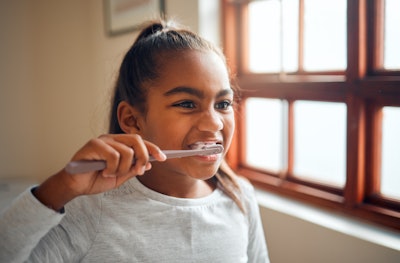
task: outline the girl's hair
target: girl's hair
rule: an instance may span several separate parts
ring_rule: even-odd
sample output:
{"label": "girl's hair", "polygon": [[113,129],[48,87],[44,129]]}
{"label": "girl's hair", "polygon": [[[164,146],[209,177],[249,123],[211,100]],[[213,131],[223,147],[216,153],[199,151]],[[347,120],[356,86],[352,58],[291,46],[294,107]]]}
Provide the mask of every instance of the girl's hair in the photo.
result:
{"label": "girl's hair", "polygon": [[[143,29],[139,34],[136,40],[126,54],[122,62],[116,84],[112,101],[110,120],[109,132],[115,134],[124,133],[119,124],[117,116],[117,110],[120,102],[125,101],[146,115],[147,110],[146,103],[147,87],[152,81],[156,81],[160,74],[159,70],[163,68],[163,63],[166,59],[170,59],[172,55],[177,55],[176,53],[190,50],[207,51],[215,52],[223,61],[228,69],[225,57],[219,48],[199,36],[191,31],[178,26],[173,21],[157,20],[144,25]],[[241,198],[241,191],[235,174],[229,167],[224,160],[214,178],[217,182],[217,184],[227,195],[231,197],[243,212],[245,212],[245,208]],[[232,85],[233,81],[231,81],[232,90],[233,88],[236,100],[238,97],[238,90],[236,85]]]}

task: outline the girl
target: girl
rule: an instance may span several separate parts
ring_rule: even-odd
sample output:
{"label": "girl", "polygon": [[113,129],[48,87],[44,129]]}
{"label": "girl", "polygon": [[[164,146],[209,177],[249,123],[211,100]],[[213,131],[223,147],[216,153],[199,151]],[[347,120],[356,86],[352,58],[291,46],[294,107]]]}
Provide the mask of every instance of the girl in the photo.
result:
{"label": "girl", "polygon": [[[269,262],[258,208],[251,185],[242,179],[237,178],[222,160],[230,144],[234,130],[234,112],[232,104],[235,98],[235,91],[231,84],[224,56],[216,47],[192,32],[177,27],[164,21],[151,22],[145,27],[123,59],[115,89],[111,112],[110,133],[91,140],[73,155],[72,160],[105,160],[106,168],[101,171],[71,174],[64,169],[49,178],[37,187],[23,193],[0,217],[0,262],[228,262]],[[169,159],[159,149],[195,149],[214,144],[223,146],[225,150],[220,154]],[[157,160],[149,163],[150,154]]]}

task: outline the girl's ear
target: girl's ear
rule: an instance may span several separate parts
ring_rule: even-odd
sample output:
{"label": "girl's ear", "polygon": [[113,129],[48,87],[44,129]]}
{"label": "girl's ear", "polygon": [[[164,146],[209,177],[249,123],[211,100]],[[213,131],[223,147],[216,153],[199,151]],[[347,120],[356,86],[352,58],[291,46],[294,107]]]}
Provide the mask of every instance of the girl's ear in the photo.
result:
{"label": "girl's ear", "polygon": [[141,114],[138,110],[125,101],[122,101],[118,106],[117,114],[120,127],[125,133],[130,134],[140,134],[141,130],[140,119]]}

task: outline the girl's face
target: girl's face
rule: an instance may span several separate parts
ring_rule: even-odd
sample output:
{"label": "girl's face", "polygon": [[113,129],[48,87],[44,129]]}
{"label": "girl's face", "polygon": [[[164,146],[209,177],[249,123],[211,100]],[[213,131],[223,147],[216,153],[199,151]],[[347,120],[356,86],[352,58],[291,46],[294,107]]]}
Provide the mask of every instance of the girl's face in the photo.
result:
{"label": "girl's face", "polygon": [[161,163],[154,162],[150,173],[161,172],[165,174],[180,174],[199,179],[207,179],[215,174],[231,142],[234,130],[233,91],[230,86],[229,77],[225,64],[215,52],[186,51],[178,53],[173,56],[168,56],[163,65],[160,78],[149,86],[147,97],[147,112],[140,123],[140,133],[143,138],[156,144],[162,149],[180,149],[187,150],[201,147],[205,145],[222,144],[225,151],[220,155],[187,157],[176,159],[171,159]]}

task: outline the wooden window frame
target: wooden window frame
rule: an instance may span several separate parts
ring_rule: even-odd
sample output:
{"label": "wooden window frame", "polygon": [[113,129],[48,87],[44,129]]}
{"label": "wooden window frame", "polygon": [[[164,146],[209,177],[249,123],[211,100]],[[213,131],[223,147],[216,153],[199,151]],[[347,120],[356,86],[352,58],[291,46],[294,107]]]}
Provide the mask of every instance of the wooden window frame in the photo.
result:
{"label": "wooden window frame", "polygon": [[293,162],[293,108],[289,106],[288,122],[288,170],[275,174],[249,166],[245,162],[245,105],[240,103],[238,110],[241,117],[237,119],[237,129],[227,159],[229,163],[237,173],[246,177],[255,185],[260,188],[304,201],[395,229],[400,231],[400,201],[386,198],[377,193],[379,188],[381,116],[380,109],[384,106],[400,106],[400,71],[386,71],[379,69],[383,58],[379,56],[382,45],[378,40],[381,33],[381,21],[377,21],[377,12],[383,12],[379,8],[384,0],[347,0],[347,68],[345,72],[322,72],[314,75],[302,72],[285,76],[277,74],[254,74],[246,71],[247,54],[242,53],[248,44],[245,39],[248,0],[220,0],[222,8],[223,47],[231,70],[236,74],[238,84],[241,88],[243,101],[249,97],[271,98],[287,100],[290,105],[296,100],[306,100],[344,102],[347,106],[346,185],[342,189],[296,179],[291,174]]}

